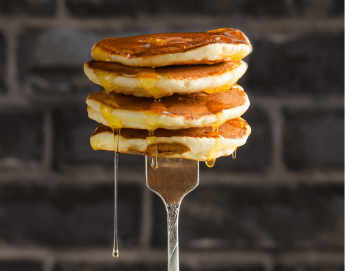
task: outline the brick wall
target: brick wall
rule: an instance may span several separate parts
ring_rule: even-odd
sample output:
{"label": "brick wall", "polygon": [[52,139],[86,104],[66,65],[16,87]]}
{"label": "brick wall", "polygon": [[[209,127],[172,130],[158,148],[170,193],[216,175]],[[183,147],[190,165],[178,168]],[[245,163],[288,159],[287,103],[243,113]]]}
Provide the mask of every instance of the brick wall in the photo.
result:
{"label": "brick wall", "polygon": [[164,270],[166,266],[166,216],[161,200],[145,187],[143,157],[120,155],[119,216],[120,259],[112,259],[113,213],[113,153],[91,151],[89,137],[98,124],[87,118],[85,102],[87,94],[101,90],[84,76],[82,66],[90,57],[92,44],[105,37],[161,32],[200,31],[224,27],[234,27],[243,30],[252,42],[255,51],[246,59],[250,67],[240,82],[250,97],[251,106],[245,116],[253,130],[247,144],[238,150],[237,159],[223,158],[218,160],[214,168],[208,170],[202,162],[200,186],[184,199],[180,215],[181,270],[222,271],[328,271],[343,270],[344,187],[343,182],[344,145],[343,140],[344,34],[343,23],[344,5],[342,0],[226,1],[222,0],[176,1],[44,0],[0,0],[0,271],[53,271]]}

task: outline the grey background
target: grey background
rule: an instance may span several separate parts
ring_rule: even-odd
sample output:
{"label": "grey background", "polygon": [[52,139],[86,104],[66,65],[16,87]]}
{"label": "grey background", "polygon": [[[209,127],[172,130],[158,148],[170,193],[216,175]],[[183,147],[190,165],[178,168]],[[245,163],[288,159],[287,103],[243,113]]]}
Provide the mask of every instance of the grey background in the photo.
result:
{"label": "grey background", "polygon": [[201,31],[225,27],[241,29],[251,40],[254,50],[245,60],[249,65],[247,73],[239,81],[251,99],[251,106],[244,116],[253,129],[246,145],[238,149],[236,161],[229,157],[218,159],[214,168],[209,169],[201,162],[201,185],[184,199],[180,215],[181,270],[222,271],[343,271],[344,188],[343,181],[344,145],[343,141],[344,33],[344,5],[342,0],[279,0],[275,1],[233,0],[168,1],[46,0],[0,0],[0,270],[47,271],[166,270],[166,215],[160,199],[145,188],[143,156],[120,155],[119,215],[120,259],[112,259],[113,215],[113,153],[91,150],[88,139],[98,124],[87,118],[85,100],[88,94],[99,91],[100,87],[90,82],[83,73],[82,64],[91,59],[90,52],[92,45],[104,37],[166,32]]}

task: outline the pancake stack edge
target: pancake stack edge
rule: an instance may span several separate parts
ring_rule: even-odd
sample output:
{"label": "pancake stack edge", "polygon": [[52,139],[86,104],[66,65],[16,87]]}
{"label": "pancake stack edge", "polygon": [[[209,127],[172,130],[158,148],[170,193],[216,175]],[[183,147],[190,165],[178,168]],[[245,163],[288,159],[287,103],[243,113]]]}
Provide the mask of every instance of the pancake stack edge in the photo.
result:
{"label": "pancake stack edge", "polygon": [[122,38],[107,38],[95,44],[92,50],[93,60],[84,64],[84,71],[90,80],[103,86],[104,90],[97,94],[91,94],[87,99],[88,116],[101,124],[90,138],[92,148],[96,150],[109,150],[132,154],[149,155],[153,157],[182,158],[205,161],[208,166],[213,166],[217,157],[233,154],[238,147],[245,143],[251,131],[250,127],[244,119],[240,117],[249,107],[249,98],[236,81],[246,72],[247,64],[241,59],[250,53],[252,49],[247,37],[239,30],[228,28],[213,30],[203,33],[176,33],[156,34]]}

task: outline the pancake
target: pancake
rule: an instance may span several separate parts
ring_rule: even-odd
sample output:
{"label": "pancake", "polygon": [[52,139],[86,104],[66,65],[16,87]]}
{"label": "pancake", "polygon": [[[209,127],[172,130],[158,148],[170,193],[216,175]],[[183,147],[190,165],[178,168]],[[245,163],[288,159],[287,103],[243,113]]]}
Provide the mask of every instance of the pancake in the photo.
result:
{"label": "pancake", "polygon": [[109,93],[113,91],[117,93],[131,94],[140,97],[151,97],[160,98],[164,96],[169,96],[175,93],[184,94],[189,94],[204,91],[208,93],[213,93],[221,91],[225,91],[232,87],[245,72],[247,68],[247,64],[242,61],[232,61],[214,64],[215,65],[198,65],[168,66],[155,68],[143,67],[135,67],[127,66],[117,63],[101,61],[89,61],[84,66],[84,72],[92,82],[103,86],[106,92]]}
{"label": "pancake", "polygon": [[95,94],[88,95],[87,101],[89,118],[112,128],[129,128],[144,129],[153,131],[159,128],[172,129],[180,129],[194,127],[213,126],[215,129],[227,120],[241,116],[246,111],[249,106],[249,101],[247,96],[240,85],[236,85],[225,92],[219,92],[214,94],[200,93],[185,95],[174,94],[174,95],[157,100],[150,98],[141,98],[129,95],[118,94],[114,93],[107,95],[105,91]]}
{"label": "pancake", "polygon": [[[242,146],[246,141],[251,132],[250,127],[244,119],[240,118],[229,120],[219,127],[218,132],[215,132],[212,127],[207,127],[183,129],[176,130],[158,129],[155,131],[154,136],[150,136],[148,130],[130,129],[124,128],[120,130],[120,134],[118,144],[118,151],[123,153],[154,156],[168,158],[180,158],[191,159],[201,161],[212,161],[221,156],[226,156],[231,154],[235,151],[237,147]],[[111,128],[103,125],[100,125],[93,134],[90,139],[91,146],[95,150],[103,150],[114,151],[114,135]]]}
{"label": "pancake", "polygon": [[248,55],[253,50],[248,39],[241,31],[231,28],[222,28],[205,32],[177,33],[168,33],[144,35],[128,37],[114,38],[106,38],[97,43],[93,46],[91,55],[95,60],[117,62],[125,65],[134,66],[138,66],[155,67],[171,65],[200,64],[212,64],[227,61],[237,61]]}

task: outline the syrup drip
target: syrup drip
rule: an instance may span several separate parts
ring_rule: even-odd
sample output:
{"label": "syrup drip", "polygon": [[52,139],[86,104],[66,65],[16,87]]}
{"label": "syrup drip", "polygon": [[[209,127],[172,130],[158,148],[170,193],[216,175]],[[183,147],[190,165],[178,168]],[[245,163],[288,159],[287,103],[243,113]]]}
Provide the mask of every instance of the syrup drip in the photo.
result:
{"label": "syrup drip", "polygon": [[95,69],[95,73],[102,87],[104,87],[105,91],[109,94],[109,93],[117,88],[113,81],[118,75],[112,71],[111,72],[98,69]]}
{"label": "syrup drip", "polygon": [[235,148],[234,152],[232,154],[232,158],[235,159],[236,159],[237,152],[237,148]]}
{"label": "syrup drip", "polygon": [[213,131],[217,131],[218,132],[219,125],[220,127],[226,120],[223,112],[221,112],[223,111],[219,112],[216,114],[217,120],[214,124],[211,125],[213,129]]}
{"label": "syrup drip", "polygon": [[115,258],[119,257],[118,241],[117,228],[117,192],[118,172],[118,151],[119,145],[120,129],[115,129],[117,130],[113,130],[114,136],[114,240],[112,256]]}
{"label": "syrup drip", "polygon": [[[219,153],[220,152],[224,150],[228,150],[234,148],[233,143],[226,145],[225,142],[225,138],[219,135],[215,140],[216,140],[214,145],[210,150],[208,156],[207,154],[207,159],[206,164],[208,167],[212,167],[214,166]],[[237,147],[234,152],[235,152],[235,156]]]}
{"label": "syrup drip", "polygon": [[212,94],[220,92],[227,92],[235,83],[236,85],[236,83],[238,79],[235,75],[227,84],[221,86],[216,88],[202,90],[205,92],[209,94]]}
{"label": "syrup drip", "polygon": [[154,145],[155,147],[152,153],[151,154],[152,159],[151,166],[151,167],[155,169],[158,168],[158,151],[157,142],[157,138],[158,137],[154,136],[154,131],[150,130],[149,133],[149,137],[146,138],[147,144],[147,146]]}
{"label": "syrup drip", "polygon": [[100,108],[101,113],[103,117],[109,126],[112,130],[114,135],[114,242],[112,255],[116,258],[119,256],[118,247],[117,224],[117,192],[118,170],[118,154],[119,142],[120,130],[122,126],[121,121],[117,117],[112,114],[113,110],[113,107],[119,107],[114,99],[110,99],[108,98],[103,101]]}
{"label": "syrup drip", "polygon": [[117,108],[119,107],[115,100],[113,99],[108,98],[103,101],[101,105],[100,110],[102,116],[107,123],[109,127],[113,130],[122,128],[122,122],[120,119],[113,115],[113,108]]}
{"label": "syrup drip", "polygon": [[159,75],[156,73],[139,73],[138,76],[138,80],[140,83],[143,89],[149,94],[155,98],[159,98],[163,97],[165,93],[158,87],[157,86]]}

